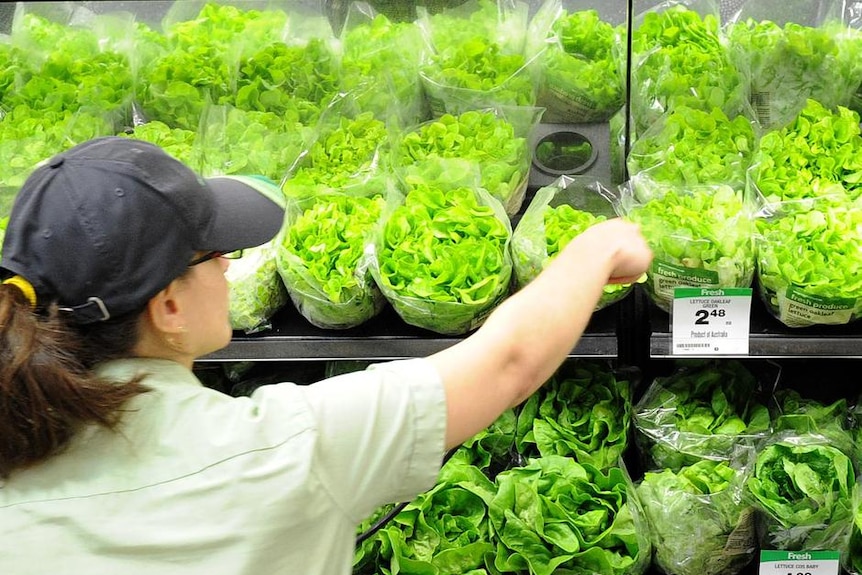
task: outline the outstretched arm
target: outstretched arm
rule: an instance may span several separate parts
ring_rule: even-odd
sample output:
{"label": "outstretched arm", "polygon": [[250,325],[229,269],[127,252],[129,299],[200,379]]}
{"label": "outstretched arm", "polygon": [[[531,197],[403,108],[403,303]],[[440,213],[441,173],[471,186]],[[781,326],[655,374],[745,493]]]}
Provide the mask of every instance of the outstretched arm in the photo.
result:
{"label": "outstretched arm", "polygon": [[620,283],[634,281],[648,268],[652,255],[636,225],[616,218],[591,227],[571,241],[557,257],[529,284],[505,300],[476,332],[457,344],[429,357],[443,379],[447,401],[447,449],[458,445],[491,424],[503,411],[524,401],[552,375],[569,354],[582,334],[602,293],[603,286],[610,282]]}

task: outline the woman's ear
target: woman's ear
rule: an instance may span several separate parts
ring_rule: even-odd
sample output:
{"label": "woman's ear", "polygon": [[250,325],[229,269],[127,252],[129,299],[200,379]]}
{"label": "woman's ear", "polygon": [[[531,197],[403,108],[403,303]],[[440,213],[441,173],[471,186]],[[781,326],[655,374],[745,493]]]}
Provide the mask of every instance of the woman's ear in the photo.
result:
{"label": "woman's ear", "polygon": [[147,314],[153,327],[158,331],[167,334],[174,334],[182,332],[185,328],[186,322],[180,294],[179,280],[174,280],[166,287],[150,299],[147,305]]}

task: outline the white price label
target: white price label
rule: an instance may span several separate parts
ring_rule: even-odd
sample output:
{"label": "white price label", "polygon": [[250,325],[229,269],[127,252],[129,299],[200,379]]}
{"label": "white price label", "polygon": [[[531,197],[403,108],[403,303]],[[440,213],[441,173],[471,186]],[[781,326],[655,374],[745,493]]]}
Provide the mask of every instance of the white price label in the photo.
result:
{"label": "white price label", "polygon": [[750,314],[752,288],[703,288],[677,287],[674,291],[673,305],[671,310],[672,346],[671,354],[676,355],[748,355],[749,349]]}
{"label": "white price label", "polygon": [[759,575],[837,575],[839,571],[839,551],[776,551],[762,550],[760,556]]}

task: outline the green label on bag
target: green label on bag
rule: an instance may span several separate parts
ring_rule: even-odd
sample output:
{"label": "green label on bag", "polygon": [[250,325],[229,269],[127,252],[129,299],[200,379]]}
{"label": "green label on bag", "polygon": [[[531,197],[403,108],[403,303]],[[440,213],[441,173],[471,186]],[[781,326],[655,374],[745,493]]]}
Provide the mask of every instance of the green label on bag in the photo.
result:
{"label": "green label on bag", "polygon": [[697,268],[690,268],[661,261],[654,261],[651,266],[650,273],[656,295],[667,300],[673,299],[676,287],[718,287],[719,283],[718,272]]}
{"label": "green label on bag", "polygon": [[759,575],[837,575],[839,571],[840,552],[836,551],[780,551],[762,550],[760,556],[760,564]]}
{"label": "green label on bag", "polygon": [[856,305],[856,300],[848,298],[825,298],[821,296],[808,294],[802,289],[791,286],[777,293],[778,299],[779,315],[782,322],[789,326],[806,326],[814,324],[832,325],[849,323]]}

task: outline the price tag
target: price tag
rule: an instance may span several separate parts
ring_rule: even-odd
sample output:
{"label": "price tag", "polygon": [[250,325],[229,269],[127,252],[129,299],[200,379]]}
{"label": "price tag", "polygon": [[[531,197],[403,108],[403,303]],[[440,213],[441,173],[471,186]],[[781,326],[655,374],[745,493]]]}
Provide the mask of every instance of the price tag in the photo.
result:
{"label": "price tag", "polygon": [[839,571],[839,551],[778,551],[762,550],[760,554],[760,562],[759,575],[837,575]]}
{"label": "price tag", "polygon": [[671,310],[672,326],[672,355],[747,355],[749,351],[749,331],[752,288],[704,288],[676,287],[674,291],[673,305]]}

